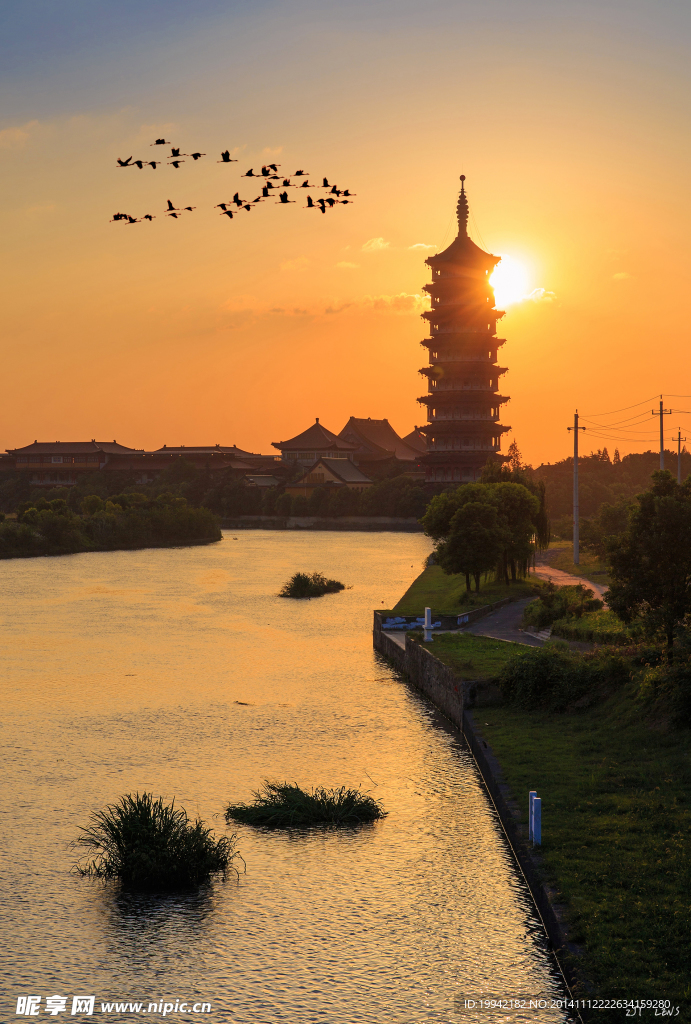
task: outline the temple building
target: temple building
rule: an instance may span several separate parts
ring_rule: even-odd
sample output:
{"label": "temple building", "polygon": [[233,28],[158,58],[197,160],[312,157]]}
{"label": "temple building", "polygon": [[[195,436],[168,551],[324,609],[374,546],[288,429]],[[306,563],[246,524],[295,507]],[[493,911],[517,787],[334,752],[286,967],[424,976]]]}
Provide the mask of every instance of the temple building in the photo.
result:
{"label": "temple building", "polygon": [[428,378],[428,393],[417,400],[427,407],[428,423],[418,429],[427,439],[427,453],[422,458],[427,481],[472,481],[478,479],[488,458],[500,461],[501,435],[511,429],[499,423],[500,407],[510,399],[498,393],[499,378],[507,369],[497,365],[497,350],[506,341],[496,337],[496,322],[505,314],[495,309],[494,293],[488,279],[501,258],[482,251],[467,235],[468,209],[463,174],[457,206],[458,236],[444,251],[428,258],[426,262],[432,271],[432,282],[423,288],[431,297],[431,310],[421,315],[429,322],[429,337],[420,343],[429,350],[429,365],[418,371]]}
{"label": "temple building", "polygon": [[398,435],[387,419],[358,418],[351,416],[339,434],[334,434],[316,419],[308,429],[288,440],[272,444],[279,449],[284,463],[306,468],[313,466],[320,459],[338,459],[353,462],[369,477],[378,478],[389,476],[394,472],[401,472],[424,479],[424,471],[421,467],[422,453],[419,440],[412,444]]}

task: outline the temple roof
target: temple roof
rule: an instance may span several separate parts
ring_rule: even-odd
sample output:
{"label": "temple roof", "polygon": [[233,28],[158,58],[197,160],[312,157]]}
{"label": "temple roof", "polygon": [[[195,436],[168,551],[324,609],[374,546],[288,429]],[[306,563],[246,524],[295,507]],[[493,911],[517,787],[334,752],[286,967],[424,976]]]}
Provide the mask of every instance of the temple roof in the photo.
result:
{"label": "temple roof", "polygon": [[[247,457],[257,458],[257,455],[240,449],[236,446],[225,446],[217,444],[215,445],[200,446],[192,445],[171,446],[163,445],[157,452],[163,454],[197,455],[204,454],[229,454],[240,459]],[[265,456],[268,458],[274,457],[272,456]]]}
{"label": "temple roof", "polygon": [[345,483],[372,483],[371,479],[364,474],[351,460],[342,458],[334,459],[324,457],[317,460],[317,462],[308,469],[302,478],[290,486],[297,486],[307,477],[311,475],[320,464],[326,467],[332,474]]}
{"label": "temple roof", "polygon": [[488,253],[475,244],[468,235],[467,226],[469,211],[467,198],[464,187],[465,175],[460,175],[461,189],[457,204],[458,234],[455,240],[443,251],[427,258],[425,262],[433,267],[439,262],[453,262],[462,264],[479,266],[488,269],[493,269],[501,258]]}
{"label": "temple roof", "polygon": [[142,451],[121,445],[116,442],[99,442],[93,440],[89,441],[65,442],[41,442],[35,441],[31,444],[17,449],[7,450],[9,454],[78,454],[102,452],[110,454],[133,454]]}
{"label": "temple roof", "polygon": [[349,420],[340,433],[339,437],[350,442],[360,448],[364,448],[371,454],[393,457],[403,461],[416,461],[419,456],[419,450],[410,445],[397,434],[387,419],[357,418],[351,416]]}
{"label": "temple roof", "polygon": [[427,449],[424,435],[418,427],[414,427],[412,431],[402,439],[410,446],[414,448],[421,453],[425,453]]}
{"label": "temple roof", "polygon": [[288,440],[281,442],[272,442],[272,446],[282,450],[333,450],[354,451],[357,445],[351,444],[341,438],[321,425],[317,416],[314,424],[300,434]]}

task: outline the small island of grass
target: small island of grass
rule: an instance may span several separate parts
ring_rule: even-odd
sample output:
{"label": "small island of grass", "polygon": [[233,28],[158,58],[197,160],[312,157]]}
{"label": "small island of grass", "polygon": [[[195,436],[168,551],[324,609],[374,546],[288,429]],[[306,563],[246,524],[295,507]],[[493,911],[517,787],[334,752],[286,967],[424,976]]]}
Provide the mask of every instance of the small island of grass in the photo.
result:
{"label": "small island of grass", "polygon": [[76,846],[85,847],[94,856],[86,864],[76,864],[78,874],[102,879],[119,879],[125,887],[148,890],[172,890],[190,888],[208,881],[212,874],[226,871],[240,855],[235,852],[235,836],[216,838],[199,818],[192,822],[183,808],[175,809],[174,804],[165,805],[160,797],[156,801],[150,793],[124,795],[119,802],[93,814],[90,823],[76,840]]}
{"label": "small island of grass", "polygon": [[280,784],[266,781],[261,789],[254,794],[255,803],[230,805],[225,812],[226,822],[234,821],[249,825],[276,828],[308,827],[322,825],[356,825],[384,818],[386,814],[379,802],[372,797],[357,790],[344,788],[328,790],[319,786],[307,793],[295,784],[284,783]]}
{"label": "small island of grass", "polygon": [[325,578],[322,573],[317,572],[310,574],[299,572],[293,575],[280,592],[279,596],[299,599],[323,596],[328,593],[335,593],[346,589],[344,584],[338,581]]}

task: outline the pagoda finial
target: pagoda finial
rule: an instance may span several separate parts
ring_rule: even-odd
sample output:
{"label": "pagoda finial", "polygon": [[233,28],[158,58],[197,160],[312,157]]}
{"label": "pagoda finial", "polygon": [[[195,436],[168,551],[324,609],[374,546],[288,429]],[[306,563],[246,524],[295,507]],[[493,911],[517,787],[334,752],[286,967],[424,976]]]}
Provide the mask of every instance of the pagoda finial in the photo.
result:
{"label": "pagoda finial", "polygon": [[461,189],[458,200],[457,207],[457,213],[459,228],[459,234],[467,235],[467,227],[469,212],[468,202],[464,187],[465,175],[460,175]]}

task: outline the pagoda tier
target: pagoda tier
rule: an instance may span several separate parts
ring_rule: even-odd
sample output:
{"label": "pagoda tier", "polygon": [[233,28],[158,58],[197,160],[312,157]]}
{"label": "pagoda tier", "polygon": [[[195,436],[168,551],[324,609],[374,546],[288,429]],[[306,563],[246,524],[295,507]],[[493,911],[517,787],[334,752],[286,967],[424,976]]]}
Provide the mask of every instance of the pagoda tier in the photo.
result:
{"label": "pagoda tier", "polygon": [[507,369],[497,365],[497,351],[506,341],[496,336],[496,324],[505,314],[495,308],[494,294],[489,278],[500,259],[479,248],[467,235],[468,205],[464,187],[465,177],[461,176],[461,188],[457,208],[459,231],[457,237],[446,250],[428,258],[426,262],[432,271],[432,281],[423,288],[430,297],[431,308],[422,315],[429,325],[430,336],[420,343],[429,350],[429,365],[419,372],[428,379],[428,393],[417,400],[427,408],[427,425],[419,428],[427,439],[427,452],[422,460],[428,481],[471,481],[479,478],[487,460],[506,461],[500,453],[502,435],[511,428],[499,424],[500,407],[510,399],[497,393],[499,378]]}

